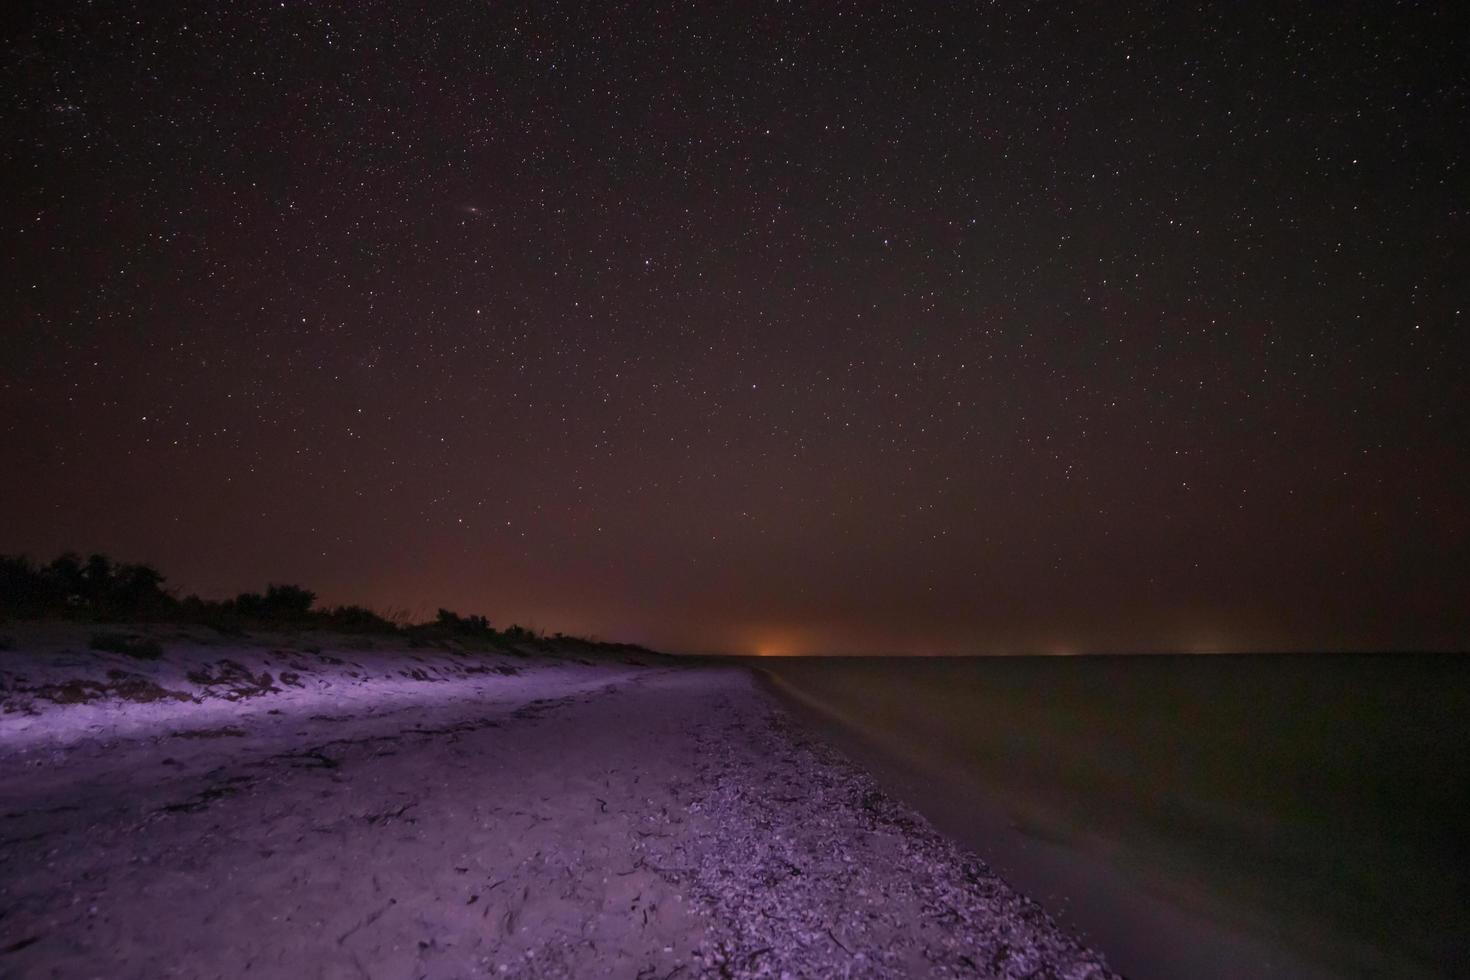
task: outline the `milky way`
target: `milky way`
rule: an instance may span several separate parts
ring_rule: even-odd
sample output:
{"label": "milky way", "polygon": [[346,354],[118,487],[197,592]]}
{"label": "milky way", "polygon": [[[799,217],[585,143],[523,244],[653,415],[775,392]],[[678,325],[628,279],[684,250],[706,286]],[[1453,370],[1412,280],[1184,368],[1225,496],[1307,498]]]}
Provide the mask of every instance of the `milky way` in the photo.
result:
{"label": "milky way", "polygon": [[1466,461],[1467,21],[1454,4],[1310,4],[1289,14],[1241,5],[1088,5],[1078,13],[1000,3],[962,14],[931,4],[292,4],[51,4],[16,18],[4,46],[0,426],[0,550],[47,556],[64,547],[157,562],[182,589],[220,596],[270,580],[303,582],[330,599],[431,612],[437,606],[673,648],[764,652],[1463,647],[1470,641],[1470,465]]}

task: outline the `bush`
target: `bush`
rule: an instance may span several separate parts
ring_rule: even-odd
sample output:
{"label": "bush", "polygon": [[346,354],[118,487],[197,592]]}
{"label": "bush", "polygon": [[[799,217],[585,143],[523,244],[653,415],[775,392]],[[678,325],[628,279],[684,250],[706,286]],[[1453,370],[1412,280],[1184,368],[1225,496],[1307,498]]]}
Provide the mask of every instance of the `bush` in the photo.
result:
{"label": "bush", "polygon": [[[407,610],[378,612],[361,606],[339,606],[326,610],[312,609],[317,597],[311,590],[295,585],[270,584],[263,593],[245,592],[230,600],[207,600],[192,594],[181,600],[164,589],[165,577],[151,565],[120,563],[98,553],[84,559],[70,551],[41,566],[25,556],[0,555],[0,618],[60,618],[105,623],[148,621],[199,624],[231,637],[244,635],[246,629],[276,626],[332,629],[349,634],[384,634],[403,638],[413,643],[435,643],[445,647],[452,637],[465,646],[492,646],[517,655],[554,645],[609,652],[641,649],[556,634],[552,641],[519,624],[498,632],[483,615],[462,615],[441,607],[434,620],[415,625]],[[98,633],[92,637],[92,647],[144,658],[160,657],[163,649],[153,640],[126,633]]]}
{"label": "bush", "polygon": [[241,593],[234,601],[234,609],[242,616],[265,621],[298,621],[306,619],[316,598],[316,593],[298,586],[269,584],[264,595],[257,593]]}
{"label": "bush", "polygon": [[100,632],[92,635],[90,642],[91,649],[119,653],[141,659],[157,659],[163,655],[163,648],[158,642],[150,638],[131,634],[115,632]]}
{"label": "bush", "polygon": [[[100,584],[101,591],[91,601],[94,608],[108,611],[114,614],[136,614],[161,611],[174,604],[174,599],[163,590],[164,577],[155,569],[145,564],[123,564],[111,569],[108,579]],[[103,556],[93,556],[93,560],[101,558],[106,561]]]}
{"label": "bush", "polygon": [[30,616],[59,615],[89,618],[149,618],[169,614],[178,603],[163,588],[164,576],[147,564],[114,564],[107,556],[93,554],[85,563],[74,553],[64,553],[45,566],[36,566],[25,556],[0,556],[0,610],[7,614]]}
{"label": "bush", "polygon": [[7,615],[33,616],[45,611],[56,604],[56,597],[42,573],[26,556],[0,556],[0,613]]}
{"label": "bush", "polygon": [[344,632],[355,633],[396,633],[398,628],[396,624],[374,611],[365,607],[354,605],[336,607],[318,614],[323,626]]}
{"label": "bush", "polygon": [[434,625],[441,630],[457,635],[470,636],[493,637],[495,633],[487,617],[480,615],[461,616],[453,611],[439,608]]}

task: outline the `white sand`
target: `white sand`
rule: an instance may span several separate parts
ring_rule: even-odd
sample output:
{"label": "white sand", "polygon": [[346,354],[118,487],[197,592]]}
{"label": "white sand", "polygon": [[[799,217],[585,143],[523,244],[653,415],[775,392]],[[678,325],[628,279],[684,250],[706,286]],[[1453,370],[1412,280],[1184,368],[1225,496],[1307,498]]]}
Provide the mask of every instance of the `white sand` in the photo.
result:
{"label": "white sand", "polygon": [[[210,647],[175,642],[162,662],[141,662],[88,653],[60,655],[39,639],[21,637],[21,649],[0,654],[0,975],[33,977],[363,977],[1018,976],[1106,977],[1100,960],[1059,931],[1047,916],[874,787],[864,774],[796,727],[743,670],[615,662],[591,663],[446,653]],[[37,692],[56,694],[65,677],[118,681],[107,670],[124,670],[149,683],[199,699],[55,705]],[[215,684],[223,659],[239,665],[233,684]]]}

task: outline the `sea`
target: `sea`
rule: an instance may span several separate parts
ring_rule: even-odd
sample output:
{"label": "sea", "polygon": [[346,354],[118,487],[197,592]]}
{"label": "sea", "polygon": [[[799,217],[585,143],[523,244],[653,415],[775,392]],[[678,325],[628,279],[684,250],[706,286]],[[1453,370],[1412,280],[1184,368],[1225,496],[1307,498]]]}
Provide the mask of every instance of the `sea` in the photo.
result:
{"label": "sea", "polygon": [[757,658],[750,661],[781,697],[940,829],[969,848],[1135,980],[1175,978],[1470,977],[1470,656],[1403,653],[926,658]]}

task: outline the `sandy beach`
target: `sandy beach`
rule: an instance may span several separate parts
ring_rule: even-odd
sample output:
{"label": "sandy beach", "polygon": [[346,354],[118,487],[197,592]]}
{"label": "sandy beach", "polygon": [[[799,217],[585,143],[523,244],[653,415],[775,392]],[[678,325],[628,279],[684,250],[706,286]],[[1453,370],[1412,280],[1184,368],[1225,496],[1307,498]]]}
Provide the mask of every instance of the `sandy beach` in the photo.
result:
{"label": "sandy beach", "polygon": [[328,644],[170,641],[159,661],[81,650],[73,637],[49,635],[14,639],[0,670],[0,974],[19,977],[610,977],[951,976],[1105,978],[1114,974],[1048,916],[907,807],[880,792],[867,774],[800,726],[744,669],[686,665],[660,657],[522,656],[449,650],[338,649]]}

